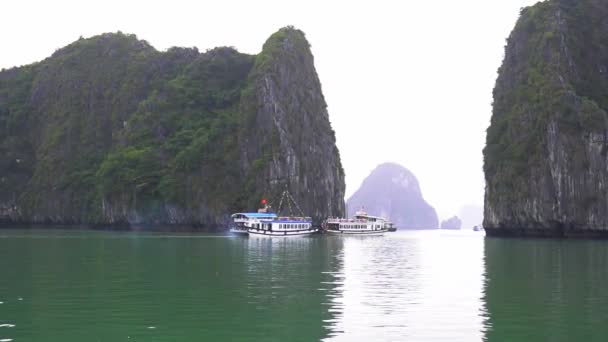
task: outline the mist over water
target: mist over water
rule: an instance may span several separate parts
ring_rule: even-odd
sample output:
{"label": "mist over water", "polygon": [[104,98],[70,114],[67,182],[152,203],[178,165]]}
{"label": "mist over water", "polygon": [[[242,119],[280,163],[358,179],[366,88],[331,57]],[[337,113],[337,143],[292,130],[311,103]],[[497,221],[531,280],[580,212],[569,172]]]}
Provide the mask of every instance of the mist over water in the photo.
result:
{"label": "mist over water", "polygon": [[608,245],[600,241],[514,240],[489,239],[477,232],[412,231],[365,237],[323,236],[291,239],[245,238],[231,236],[128,233],[77,231],[0,231],[0,340],[25,341],[186,341],[198,340],[269,341],[380,341],[413,340],[418,341],[605,340],[608,334],[605,324],[608,314],[608,290],[604,285],[608,280]]}

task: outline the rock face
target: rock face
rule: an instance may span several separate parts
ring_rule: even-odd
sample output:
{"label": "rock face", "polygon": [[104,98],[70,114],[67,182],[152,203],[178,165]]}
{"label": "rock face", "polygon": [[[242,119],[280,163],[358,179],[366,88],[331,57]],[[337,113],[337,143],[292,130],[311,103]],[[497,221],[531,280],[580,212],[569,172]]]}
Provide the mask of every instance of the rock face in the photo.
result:
{"label": "rock face", "polygon": [[424,200],[416,177],[407,169],[399,165],[391,163],[386,163],[378,166],[363,182],[361,186],[347,201],[349,216],[353,216],[357,210],[363,208],[371,215],[386,217],[392,221],[399,229],[436,229],[438,225],[438,219],[435,209]]}
{"label": "rock face", "polygon": [[486,181],[484,227],[488,235],[571,236],[596,236],[608,233],[608,92],[608,20],[608,0],[548,0],[524,9],[509,39],[494,91],[493,116],[487,132],[487,142],[484,152],[484,169]]}
{"label": "rock face", "polygon": [[16,223],[86,224],[107,225],[184,225],[213,230],[225,224],[231,212],[256,209],[261,197],[276,201],[283,190],[288,189],[306,214],[318,219],[344,214],[344,175],[309,44],[301,31],[287,26],[271,36],[257,56],[242,54],[232,48],[218,48],[202,53],[195,49],[175,48],[160,52],[133,35],[106,34],[74,42],[41,62],[0,72],[0,185],[0,222]]}
{"label": "rock face", "polygon": [[462,225],[462,221],[456,216],[455,216],[441,222],[440,229],[457,230],[461,229]]}

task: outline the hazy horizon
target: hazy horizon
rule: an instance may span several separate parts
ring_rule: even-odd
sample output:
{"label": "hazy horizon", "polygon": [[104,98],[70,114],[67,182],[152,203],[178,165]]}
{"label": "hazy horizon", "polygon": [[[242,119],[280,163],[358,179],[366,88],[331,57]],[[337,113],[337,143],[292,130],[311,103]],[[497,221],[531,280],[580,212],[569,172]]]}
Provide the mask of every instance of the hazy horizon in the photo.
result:
{"label": "hazy horizon", "polygon": [[482,150],[491,113],[492,91],[498,70],[503,58],[505,41],[516,22],[521,7],[537,3],[533,0],[500,1],[494,0],[419,2],[377,1],[372,3],[360,1],[342,2],[245,1],[203,2],[174,1],[169,3],[150,1],[121,2],[113,0],[96,5],[85,5],[80,2],[64,0],[52,2],[25,1],[5,4],[7,16],[0,24],[0,30],[12,33],[0,37],[3,53],[0,57],[0,68],[8,68],[39,61],[78,38],[119,31],[135,34],[161,51],[173,46],[196,47],[201,51],[218,46],[233,46],[243,53],[258,53],[266,39],[281,27],[292,25],[304,31],[311,45],[346,176],[346,199],[352,195],[375,167],[383,162],[396,162],[416,174],[425,199],[436,209],[440,220],[459,214],[462,206],[483,206],[484,181],[482,169]]}

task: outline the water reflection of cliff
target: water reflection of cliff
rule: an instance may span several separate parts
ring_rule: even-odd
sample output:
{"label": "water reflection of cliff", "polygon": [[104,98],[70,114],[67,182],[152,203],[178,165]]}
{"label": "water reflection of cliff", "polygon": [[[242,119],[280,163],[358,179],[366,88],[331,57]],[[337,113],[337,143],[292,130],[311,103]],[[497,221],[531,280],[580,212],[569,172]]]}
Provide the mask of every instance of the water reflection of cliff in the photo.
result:
{"label": "water reflection of cliff", "polygon": [[520,240],[510,239],[495,239],[487,238],[485,245],[486,282],[484,300],[488,309],[486,341],[606,341],[608,337],[608,309],[608,245],[603,241]]}
{"label": "water reflection of cliff", "polygon": [[483,322],[481,300],[483,280],[483,243],[477,238],[443,236],[432,232],[388,235],[384,237],[335,237],[343,241],[343,252],[339,258],[340,271],[333,274],[335,288],[329,297],[334,318],[326,322],[330,333],[325,340],[333,341],[371,340],[375,341],[420,340],[430,339],[456,341],[478,341],[482,339]]}
{"label": "water reflection of cliff", "polygon": [[[266,238],[246,238],[246,284],[242,285],[243,297],[248,299],[247,307],[255,309],[238,314],[244,317],[237,317],[235,321],[247,320],[250,326],[263,327],[254,331],[261,333],[260,340],[293,341],[312,341],[319,340],[328,333],[323,322],[332,319],[332,314],[326,309],[327,293],[333,290],[332,275],[338,271],[342,245],[339,241],[334,241],[320,237],[307,237],[286,239]],[[249,338],[256,338],[248,333]]]}

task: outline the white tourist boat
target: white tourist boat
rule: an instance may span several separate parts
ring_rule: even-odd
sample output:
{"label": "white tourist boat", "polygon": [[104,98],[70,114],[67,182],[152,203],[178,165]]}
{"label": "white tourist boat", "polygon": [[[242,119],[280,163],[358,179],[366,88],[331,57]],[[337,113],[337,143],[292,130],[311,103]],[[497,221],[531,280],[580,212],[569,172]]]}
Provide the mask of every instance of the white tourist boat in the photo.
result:
{"label": "white tourist boat", "polygon": [[249,228],[248,231],[249,236],[275,236],[279,237],[300,236],[310,235],[317,232],[318,230],[312,227],[312,219],[309,217],[278,217],[271,220],[261,220],[260,223],[253,224],[253,227]]}
{"label": "white tourist boat", "polygon": [[388,231],[392,224],[386,219],[381,217],[368,215],[363,209],[356,212],[355,217],[351,219],[339,218],[328,218],[324,223],[324,229],[326,233],[331,234],[362,235],[381,235]]}
{"label": "white tourist boat", "polygon": [[274,213],[261,213],[257,212],[255,213],[236,213],[231,216],[233,223],[232,227],[229,229],[233,233],[243,235],[248,235],[248,229],[252,228],[261,223],[262,221],[273,220],[277,218],[277,215]]}
{"label": "white tourist boat", "polygon": [[[318,229],[313,228],[311,217],[301,216],[278,216],[277,214],[270,212],[270,208],[267,204],[265,200],[262,200],[263,208],[259,209],[257,213],[236,213],[230,216],[233,220],[233,225],[229,231],[237,234],[253,236],[287,237],[298,236],[305,236],[318,232]],[[293,201],[295,206],[299,209],[289,194],[290,193],[284,192],[279,207],[280,209],[284,198],[287,194],[289,200]]]}

